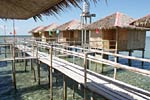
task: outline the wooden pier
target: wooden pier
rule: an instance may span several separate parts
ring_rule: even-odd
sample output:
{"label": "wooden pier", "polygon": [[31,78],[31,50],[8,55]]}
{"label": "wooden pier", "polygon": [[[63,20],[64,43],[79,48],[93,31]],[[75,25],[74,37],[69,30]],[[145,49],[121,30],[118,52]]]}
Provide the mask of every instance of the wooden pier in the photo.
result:
{"label": "wooden pier", "polygon": [[[53,100],[53,93],[52,86],[53,88],[52,79],[52,73],[55,73],[51,70],[54,69],[60,72],[64,75],[63,77],[64,83],[63,81],[64,94],[63,96],[64,100],[66,100],[67,94],[65,79],[65,76],[69,77],[72,79],[85,87],[84,94],[84,100],[86,100],[86,89],[88,89],[98,94],[102,95],[106,98],[112,100],[150,100],[150,92],[136,87],[114,79],[108,77],[89,70],[88,68],[87,70],[87,60],[89,60],[98,63],[114,66],[114,69],[119,68],[125,69],[131,71],[143,74],[144,75],[150,76],[150,71],[142,69],[126,66],[128,65],[123,65],[115,62],[104,59],[99,59],[95,57],[90,55],[92,53],[101,53],[115,56],[116,57],[124,57],[130,59],[138,60],[148,62],[150,62],[150,60],[148,59],[137,58],[115,54],[97,50],[88,50],[81,48],[72,46],[68,47],[69,48],[75,48],[80,49],[85,51],[81,52],[77,52],[66,49],[67,47],[63,46],[63,48],[58,44],[53,44],[51,45],[46,43],[40,42],[35,42],[36,46],[36,49],[33,45],[31,46],[21,44],[17,44],[13,47],[29,55],[29,57],[16,57],[1,59],[0,61],[13,61],[15,64],[15,60],[26,59],[37,59],[37,62],[39,66],[41,62],[48,65],[49,67],[49,76],[50,82],[49,80],[50,90],[50,100]],[[79,57],[83,59],[84,61],[84,65],[83,67],[67,61],[63,59],[59,58],[52,53],[56,51],[58,51],[66,54],[67,55],[71,55]],[[49,53],[41,52],[40,52],[38,48],[43,48],[41,47],[49,49]],[[13,70],[14,79],[15,83],[14,85],[16,88],[15,73],[15,67]],[[40,85],[40,72],[38,71],[39,72],[38,77],[38,82]],[[37,67],[40,68],[40,66]],[[117,69],[116,72],[117,74]]]}

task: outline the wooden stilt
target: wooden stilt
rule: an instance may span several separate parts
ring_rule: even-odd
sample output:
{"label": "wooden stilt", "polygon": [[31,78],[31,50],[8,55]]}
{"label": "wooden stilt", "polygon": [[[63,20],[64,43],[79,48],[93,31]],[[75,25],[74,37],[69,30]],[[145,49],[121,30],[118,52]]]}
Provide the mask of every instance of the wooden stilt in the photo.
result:
{"label": "wooden stilt", "polygon": [[[101,67],[102,65],[101,69],[101,73],[105,72],[104,71],[105,64],[102,63]],[[102,59],[108,59],[108,55],[102,54]]]}
{"label": "wooden stilt", "polygon": [[[145,50],[143,48],[142,53],[142,58],[144,58],[144,56]],[[144,62],[142,60],[141,64],[142,63],[141,65],[143,70],[144,66]]]}
{"label": "wooden stilt", "polygon": [[51,67],[47,66],[48,70],[48,83],[49,83],[48,87],[50,88],[50,68]]}
{"label": "wooden stilt", "polygon": [[36,83],[36,77],[35,70],[33,66],[33,59],[30,59],[30,64],[31,62],[30,66],[31,64],[31,70],[33,73],[34,80]]}
{"label": "wooden stilt", "polygon": [[[119,34],[118,30],[119,30],[117,27],[116,32],[116,37],[115,50],[115,54],[116,54],[120,53],[118,51],[118,46]],[[117,77],[117,66],[114,66],[114,79],[118,78]],[[119,58],[115,56],[114,59],[115,63],[118,63],[118,60]]]}
{"label": "wooden stilt", "polygon": [[84,61],[84,100],[86,100],[86,92],[87,80],[87,54],[85,52]]}
{"label": "wooden stilt", "polygon": [[58,84],[58,82],[59,72],[56,70],[55,69],[56,75],[56,84]]}
{"label": "wooden stilt", "polygon": [[97,63],[94,64],[96,64],[95,68],[95,72],[97,72]]}
{"label": "wooden stilt", "polygon": [[91,61],[87,60],[87,66],[86,64],[88,70],[90,67],[90,62]]}
{"label": "wooden stilt", "polygon": [[[131,59],[128,59],[128,65],[131,66],[132,64],[131,63]],[[132,56],[132,50],[129,50],[129,56]]]}
{"label": "wooden stilt", "polygon": [[[26,73],[27,69],[26,66],[27,68],[26,63],[26,59],[24,59],[24,63],[25,71]],[[24,51],[24,58],[25,58],[26,55]]]}
{"label": "wooden stilt", "polygon": [[[117,66],[114,66],[114,79],[118,78],[117,77]],[[116,57],[115,56],[114,60],[117,64],[118,63],[118,59],[120,58]],[[118,54],[118,51],[115,52]]]}
{"label": "wooden stilt", "polygon": [[50,100],[53,100],[53,82],[52,69],[52,57],[53,47],[51,46],[49,53],[50,51]]}
{"label": "wooden stilt", "polygon": [[0,48],[0,56],[1,54],[1,46]]}
{"label": "wooden stilt", "polygon": [[66,77],[67,76],[63,75],[63,100],[67,100],[67,82]]}
{"label": "wooden stilt", "polygon": [[72,99],[75,99],[75,88],[74,83],[73,81],[72,93]]}
{"label": "wooden stilt", "polygon": [[6,48],[7,49],[5,44],[5,57],[6,59],[7,55],[6,51],[7,52]]}
{"label": "wooden stilt", "polygon": [[15,47],[13,47],[13,53],[12,51],[13,58],[12,65],[12,69],[13,79],[13,83],[15,90],[17,89],[16,84],[16,75],[15,62]]}
{"label": "wooden stilt", "polygon": [[40,63],[42,62],[38,61],[37,62],[38,67],[37,65],[38,69],[37,67],[38,73],[38,83],[40,86],[40,66],[41,64]]}
{"label": "wooden stilt", "polygon": [[[17,56],[18,57],[19,57],[19,53],[20,53],[18,49]],[[20,60],[17,60],[17,62],[18,64]]]}

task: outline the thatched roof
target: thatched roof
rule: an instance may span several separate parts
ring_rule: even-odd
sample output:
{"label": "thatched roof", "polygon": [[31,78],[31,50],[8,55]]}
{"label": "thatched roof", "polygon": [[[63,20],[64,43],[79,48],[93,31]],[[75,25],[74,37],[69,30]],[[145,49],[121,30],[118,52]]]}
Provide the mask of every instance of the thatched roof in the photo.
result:
{"label": "thatched roof", "polygon": [[80,30],[81,28],[81,24],[79,20],[73,19],[75,20],[72,20],[61,25],[56,28],[55,30],[65,31],[66,30]]}
{"label": "thatched roof", "polygon": [[136,20],[134,20],[134,21],[129,24],[131,25],[138,26],[139,27],[143,27],[150,28],[150,15],[146,15],[148,16],[145,16]]}
{"label": "thatched roof", "polygon": [[[40,19],[41,15],[53,15],[57,14],[64,9],[64,8],[69,7],[72,5],[76,7],[79,7],[78,4],[79,3],[84,0],[0,0],[0,18],[9,19],[27,19],[31,17],[37,18],[38,16]],[[92,1],[96,1],[98,0],[94,0]]]}
{"label": "thatched roof", "polygon": [[37,33],[41,31],[44,27],[45,26],[40,26],[36,27],[27,33]]}
{"label": "thatched roof", "polygon": [[113,14],[108,16],[93,23],[83,28],[88,29],[90,29],[91,30],[99,28],[100,29],[114,29],[118,27],[122,28],[133,29],[146,30],[150,30],[150,29],[139,27],[134,26],[129,24],[135,20],[133,18],[126,15],[122,13],[118,12],[117,12]]}
{"label": "thatched roof", "polygon": [[51,24],[43,28],[41,31],[51,31],[57,27],[58,27],[58,24],[54,23]]}

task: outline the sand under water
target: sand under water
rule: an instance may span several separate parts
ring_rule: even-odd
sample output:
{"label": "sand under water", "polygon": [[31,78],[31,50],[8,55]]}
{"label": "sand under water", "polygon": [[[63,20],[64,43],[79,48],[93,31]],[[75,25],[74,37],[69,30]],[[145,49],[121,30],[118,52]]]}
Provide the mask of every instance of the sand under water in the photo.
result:
{"label": "sand under water", "polygon": [[[0,100],[49,100],[49,93],[48,75],[47,66],[43,64],[42,63],[41,72],[41,85],[38,85],[38,84],[37,80],[35,83],[34,79],[33,74],[31,70],[30,63],[30,61],[28,61],[27,71],[25,72],[24,62],[20,61],[16,63],[16,67],[17,91],[14,90],[12,82],[11,62],[0,62]],[[135,73],[125,70],[119,69],[117,73],[117,79],[122,81],[133,85],[144,89],[150,91],[150,77]],[[82,85],[79,89],[79,85],[74,81],[68,78],[67,79],[67,88],[68,100],[83,100],[83,89]],[[53,94],[54,100],[63,100],[63,78],[62,74],[54,74],[53,77],[53,89],[54,93]],[[109,66],[105,66],[104,69],[104,73],[101,73],[101,64],[96,64],[92,62],[91,63],[90,70],[92,70],[107,76],[109,77],[113,77],[113,68]],[[69,57],[70,58],[62,58],[72,62],[75,58],[74,63],[75,63],[79,65],[83,65],[83,60],[77,57],[73,58]],[[147,37],[146,45],[145,58],[150,58],[150,47],[147,45],[150,41],[150,37]],[[94,94],[94,100],[107,100],[102,96],[100,96],[96,94]],[[136,67],[141,67],[141,62],[136,61],[132,61],[132,65]],[[150,70],[150,63],[144,63],[144,64],[143,68],[149,70]],[[127,65],[127,59],[119,59],[119,62]],[[133,54],[133,56],[140,56],[142,52],[136,51]],[[93,95],[93,93],[92,92],[88,90],[88,94],[87,96],[88,100],[90,99],[91,95]],[[34,63],[34,67],[36,72],[36,79],[37,77],[37,65],[38,64]],[[0,58],[4,58],[4,54],[0,54]],[[122,53],[126,55],[128,54],[125,52],[120,52]],[[1,48],[2,52],[5,48]]]}

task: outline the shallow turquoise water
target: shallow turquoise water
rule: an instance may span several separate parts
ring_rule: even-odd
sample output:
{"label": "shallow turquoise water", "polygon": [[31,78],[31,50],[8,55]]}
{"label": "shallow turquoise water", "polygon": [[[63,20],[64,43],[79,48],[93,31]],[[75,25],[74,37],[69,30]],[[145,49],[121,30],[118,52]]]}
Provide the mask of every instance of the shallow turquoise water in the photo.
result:
{"label": "shallow turquoise water", "polygon": [[[19,63],[21,62],[16,63],[17,75],[16,73],[17,85],[17,91],[14,91],[12,84],[11,64],[11,62],[0,62],[0,100],[49,100],[48,75],[47,77],[48,74],[46,65],[43,65],[41,69],[41,85],[38,85],[38,82],[34,82],[33,78],[33,74],[30,67],[30,63],[28,63],[27,70],[27,72],[24,71],[24,64],[23,62]],[[117,74],[117,79],[133,85],[144,89],[150,91],[150,78],[142,75],[133,73],[125,70],[119,70]],[[83,100],[83,91],[82,89],[78,89],[78,84],[72,80],[68,78],[67,80],[68,86],[67,88],[68,92],[68,100]],[[54,75],[53,80],[54,88],[53,86],[54,94],[54,100],[62,100],[63,94],[63,87],[62,76],[61,74],[57,77],[58,81],[56,84],[56,75]],[[110,77],[113,77],[113,68],[108,66],[105,66],[103,74]],[[92,63],[90,69],[99,73],[101,73],[101,65]],[[146,44],[145,58],[150,58],[150,48],[147,44],[150,43],[150,38],[147,38]],[[93,100],[106,100],[101,96],[97,96],[99,95],[94,94],[95,99]],[[133,66],[140,67],[141,63],[136,61],[132,61]],[[144,65],[144,69],[150,70],[150,65],[149,63],[145,63]],[[83,60],[76,58],[75,63],[79,64],[83,64]],[[133,56],[137,56],[141,55],[141,52],[137,51],[136,50],[133,54]],[[127,64],[127,60],[125,59],[120,59],[119,62],[122,63]],[[73,83],[75,83],[75,98],[73,98]],[[36,71],[36,79],[37,77],[37,66],[34,62],[34,66]],[[90,97],[92,94],[89,90],[88,92],[88,99],[90,99]],[[72,61],[74,60],[71,58],[67,58],[67,60]],[[1,53],[0,58],[4,58],[4,54],[3,56]],[[128,53],[124,52],[122,53],[128,55],[126,54]]]}

